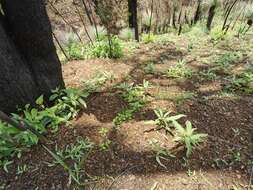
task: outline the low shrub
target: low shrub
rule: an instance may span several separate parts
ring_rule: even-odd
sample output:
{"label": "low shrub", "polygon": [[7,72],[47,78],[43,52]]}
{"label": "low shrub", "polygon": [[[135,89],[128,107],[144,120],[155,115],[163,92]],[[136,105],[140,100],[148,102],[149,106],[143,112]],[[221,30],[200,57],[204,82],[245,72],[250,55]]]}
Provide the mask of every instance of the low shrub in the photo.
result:
{"label": "low shrub", "polygon": [[123,45],[121,41],[120,41],[118,37],[114,36],[110,38],[103,36],[101,37],[100,37],[94,42],[87,47],[85,53],[88,58],[119,58],[123,56]]}

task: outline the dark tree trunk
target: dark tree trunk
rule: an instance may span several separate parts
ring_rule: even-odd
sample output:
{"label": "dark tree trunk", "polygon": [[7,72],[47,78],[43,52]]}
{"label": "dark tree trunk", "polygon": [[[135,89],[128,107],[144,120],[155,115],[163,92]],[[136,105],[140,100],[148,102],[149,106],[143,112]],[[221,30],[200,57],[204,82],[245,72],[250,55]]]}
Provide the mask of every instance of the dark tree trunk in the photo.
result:
{"label": "dark tree trunk", "polygon": [[215,10],[217,5],[216,1],[210,8],[209,10],[207,22],[207,26],[206,26],[209,32],[211,29],[211,25],[215,14]]}
{"label": "dark tree trunk", "polygon": [[57,87],[64,87],[60,62],[57,56],[53,42],[51,26],[46,12],[45,5],[43,0],[1,0],[4,13],[3,20],[4,18],[5,23],[1,22],[0,25],[0,101],[0,110],[8,112],[15,111],[16,106],[22,106],[28,103],[33,103],[36,98],[42,93],[46,96],[50,94],[51,90]]}
{"label": "dark tree trunk", "polygon": [[195,24],[200,20],[201,16],[201,4],[202,0],[198,0],[198,3],[194,18],[193,23]]}
{"label": "dark tree trunk", "polygon": [[134,29],[135,35],[135,40],[139,41],[138,23],[137,10],[137,0],[128,0],[128,6],[129,22],[129,27],[133,29]]}

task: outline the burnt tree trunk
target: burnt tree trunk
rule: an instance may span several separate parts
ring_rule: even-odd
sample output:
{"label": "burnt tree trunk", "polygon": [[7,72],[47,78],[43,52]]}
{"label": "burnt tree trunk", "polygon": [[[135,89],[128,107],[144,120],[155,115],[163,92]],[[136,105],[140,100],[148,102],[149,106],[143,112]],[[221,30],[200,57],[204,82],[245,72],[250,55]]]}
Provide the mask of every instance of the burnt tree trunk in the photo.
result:
{"label": "burnt tree trunk", "polygon": [[133,29],[134,29],[135,36],[135,40],[138,41],[139,41],[138,23],[137,8],[137,0],[128,0],[128,11],[129,17],[128,15],[129,23],[129,27]]}
{"label": "burnt tree trunk", "polygon": [[194,17],[193,23],[195,24],[200,20],[201,16],[201,6],[202,0],[198,0],[198,3],[196,11]]}
{"label": "burnt tree trunk", "polygon": [[215,14],[215,11],[217,4],[215,1],[214,4],[210,7],[208,15],[207,24],[206,26],[209,32],[211,29],[212,22]]}
{"label": "burnt tree trunk", "polygon": [[12,112],[16,110],[16,106],[23,106],[28,103],[33,103],[36,98],[43,93],[46,97],[50,94],[51,90],[57,87],[64,87],[62,75],[61,65],[56,53],[56,50],[53,42],[51,26],[46,12],[45,5],[43,0],[2,0],[1,3],[4,15],[1,15],[2,19],[0,19],[0,110],[7,112]]}

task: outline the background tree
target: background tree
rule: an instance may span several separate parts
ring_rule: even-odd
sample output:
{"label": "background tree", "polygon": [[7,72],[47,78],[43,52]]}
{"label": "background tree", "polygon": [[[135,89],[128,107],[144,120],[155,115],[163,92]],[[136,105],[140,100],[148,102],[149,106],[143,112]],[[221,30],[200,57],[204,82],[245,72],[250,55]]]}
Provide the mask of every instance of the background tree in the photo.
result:
{"label": "background tree", "polygon": [[135,33],[135,40],[139,41],[138,23],[137,8],[137,0],[128,0],[128,9],[129,19],[128,17],[129,21],[129,27],[133,29]]}
{"label": "background tree", "polygon": [[61,65],[56,53],[56,50],[53,43],[51,27],[46,11],[44,0],[1,0],[0,23],[0,107],[2,111],[9,112],[15,111],[16,106],[22,106],[28,103],[33,103],[38,96],[42,94],[46,96],[50,95],[51,90],[57,87],[64,87],[62,75]]}

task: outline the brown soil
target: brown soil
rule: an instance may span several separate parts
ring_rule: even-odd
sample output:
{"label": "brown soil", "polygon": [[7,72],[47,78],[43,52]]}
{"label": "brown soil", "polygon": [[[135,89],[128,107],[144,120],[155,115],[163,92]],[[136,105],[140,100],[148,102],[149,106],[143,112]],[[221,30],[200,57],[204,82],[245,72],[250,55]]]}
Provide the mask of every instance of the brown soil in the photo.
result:
{"label": "brown soil", "polygon": [[[108,84],[104,91],[91,95],[88,99],[88,108],[82,112],[70,127],[62,126],[57,134],[50,134],[48,146],[53,149],[56,143],[60,148],[74,141],[78,136],[87,137],[94,143],[99,144],[103,139],[99,133],[101,127],[109,128],[108,138],[113,142],[108,151],[94,150],[86,163],[85,169],[89,175],[98,177],[99,180],[83,189],[143,190],[150,189],[157,184],[155,189],[168,190],[228,190],[237,188],[246,189],[249,179],[250,169],[247,164],[252,159],[253,151],[253,97],[238,94],[238,98],[218,96],[222,89],[222,81],[203,82],[196,79],[179,80],[169,79],[160,74],[154,75],[146,74],[143,70],[143,66],[149,61],[155,62],[160,70],[167,68],[183,57],[189,57],[188,53],[176,50],[174,44],[165,44],[143,45],[142,49],[136,49],[134,53],[119,61],[111,60],[92,60],[71,62],[63,66],[65,82],[68,86],[75,87],[80,86],[81,81],[89,79],[98,71],[107,71],[114,74],[115,80]],[[46,161],[51,163],[52,159],[39,144],[17,160],[9,167],[9,174],[0,170],[0,182],[4,189],[12,190],[23,189],[55,190],[74,189],[68,185],[68,175],[60,166],[48,168]],[[162,108],[172,112],[186,114],[188,118],[199,131],[209,135],[208,140],[196,150],[190,159],[186,161],[183,157],[185,152],[174,143],[171,136],[166,134],[163,130],[152,130],[155,126],[145,124],[145,120],[155,119],[153,111],[156,108]],[[150,81],[154,87],[150,89],[150,101],[140,112],[135,114],[134,119],[125,123],[117,130],[113,129],[112,121],[116,116],[126,105],[117,91],[111,90],[114,85],[126,80],[127,78],[137,83],[142,83],[143,79]],[[167,168],[160,167],[155,158],[156,153],[150,143],[153,139],[158,142],[176,155],[176,159],[161,160]],[[188,99],[179,104],[171,99],[156,98],[161,91],[175,94],[185,92],[191,92],[196,94],[195,98]],[[29,170],[21,175],[16,175],[17,167],[25,164],[29,165]],[[189,66],[201,70],[203,65],[195,61],[189,61]],[[240,160],[235,160],[235,152],[240,152]],[[236,135],[234,130],[238,130],[241,135]],[[163,56],[163,63],[158,62]]]}

